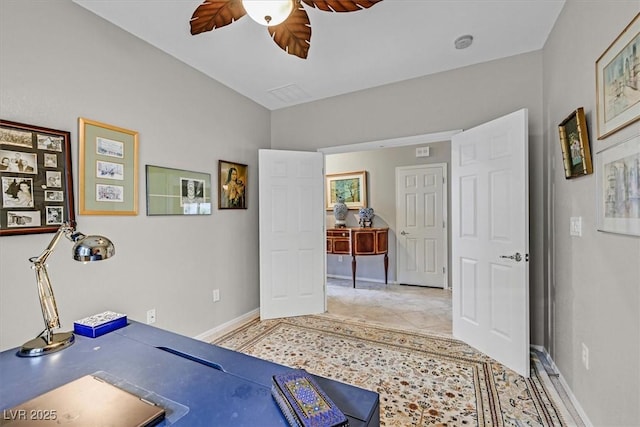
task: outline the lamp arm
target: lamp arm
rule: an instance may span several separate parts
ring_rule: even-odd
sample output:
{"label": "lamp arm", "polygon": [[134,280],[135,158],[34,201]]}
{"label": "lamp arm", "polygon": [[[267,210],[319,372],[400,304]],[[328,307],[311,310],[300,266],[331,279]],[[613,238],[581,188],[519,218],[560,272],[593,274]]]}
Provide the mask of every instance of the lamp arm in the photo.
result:
{"label": "lamp arm", "polygon": [[40,264],[44,264],[49,256],[52,254],[56,246],[60,239],[64,234],[68,235],[75,229],[68,223],[64,223],[56,232],[48,245],[43,252],[39,256],[30,258],[29,261],[35,265]]}
{"label": "lamp arm", "polygon": [[45,328],[39,336],[43,335],[49,345],[52,343],[53,334],[52,330],[60,327],[59,316],[55,299],[51,284],[46,267],[46,261],[53,252],[62,235],[66,235],[70,240],[75,228],[68,223],[64,223],[57,231],[49,244],[40,256],[28,259],[32,263],[32,267],[35,271],[39,297]]}

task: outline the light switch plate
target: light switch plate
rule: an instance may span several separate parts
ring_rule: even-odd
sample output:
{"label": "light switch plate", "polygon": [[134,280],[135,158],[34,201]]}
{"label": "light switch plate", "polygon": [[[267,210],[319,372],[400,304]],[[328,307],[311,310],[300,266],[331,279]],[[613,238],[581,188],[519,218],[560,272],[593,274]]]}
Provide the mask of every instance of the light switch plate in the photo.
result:
{"label": "light switch plate", "polygon": [[570,235],[573,236],[581,237],[582,235],[582,217],[571,217],[570,220]]}

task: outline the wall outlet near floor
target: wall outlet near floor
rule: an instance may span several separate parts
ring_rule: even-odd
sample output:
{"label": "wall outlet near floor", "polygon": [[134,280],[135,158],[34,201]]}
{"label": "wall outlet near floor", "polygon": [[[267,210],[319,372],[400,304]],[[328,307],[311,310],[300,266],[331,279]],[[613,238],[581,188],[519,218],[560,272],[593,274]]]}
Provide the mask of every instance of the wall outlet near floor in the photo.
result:
{"label": "wall outlet near floor", "polygon": [[343,262],[343,257],[344,256],[340,255],[338,257],[338,262]]}
{"label": "wall outlet near floor", "polygon": [[589,370],[589,350],[587,346],[583,343],[581,344],[582,348],[582,363],[586,370]]}
{"label": "wall outlet near floor", "polygon": [[218,302],[220,299],[220,293],[219,289],[214,289],[213,292],[213,302]]}
{"label": "wall outlet near floor", "polygon": [[155,308],[147,311],[147,324],[152,324],[156,322],[156,312]]}

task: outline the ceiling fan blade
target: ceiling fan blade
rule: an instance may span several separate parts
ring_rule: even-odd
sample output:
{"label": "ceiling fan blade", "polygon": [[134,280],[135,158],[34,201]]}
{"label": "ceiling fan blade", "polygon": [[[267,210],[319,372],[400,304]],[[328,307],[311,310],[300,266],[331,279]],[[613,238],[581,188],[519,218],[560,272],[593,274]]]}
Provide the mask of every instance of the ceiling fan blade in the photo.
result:
{"label": "ceiling fan blade", "polygon": [[324,11],[333,12],[350,12],[368,8],[383,0],[302,0],[302,2],[311,7],[317,8]]}
{"label": "ceiling fan blade", "polygon": [[277,45],[288,53],[299,57],[303,59],[307,58],[308,52],[310,47],[311,29],[309,18],[306,12],[301,5],[297,5],[289,17],[281,24],[267,27],[270,34]]}
{"label": "ceiling fan blade", "polygon": [[190,21],[191,34],[194,35],[228,25],[239,19],[246,14],[241,0],[206,0],[195,10]]}

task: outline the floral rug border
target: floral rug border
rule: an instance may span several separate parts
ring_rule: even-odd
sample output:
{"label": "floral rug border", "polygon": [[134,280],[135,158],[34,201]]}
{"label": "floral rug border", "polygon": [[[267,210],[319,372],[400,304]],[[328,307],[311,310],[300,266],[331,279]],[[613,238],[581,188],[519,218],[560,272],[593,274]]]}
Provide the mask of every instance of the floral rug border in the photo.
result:
{"label": "floral rug border", "polygon": [[[275,334],[290,333],[293,327],[319,334],[327,334],[337,340],[363,346],[367,343],[396,351],[401,351],[428,359],[432,363],[438,364],[438,360],[453,365],[466,372],[471,372],[475,401],[467,404],[461,411],[467,424],[470,418],[477,426],[519,426],[524,425],[567,426],[567,409],[556,401],[558,397],[549,381],[545,380],[546,373],[542,369],[541,363],[532,354],[531,378],[524,378],[464,343],[455,339],[408,331],[317,315],[275,319],[262,321],[256,319],[216,339],[213,344],[267,359],[296,368],[306,369],[311,372],[378,392],[380,396],[381,425],[402,425],[398,413],[403,412],[410,414],[412,425],[427,425],[443,423],[443,407],[426,400],[407,399],[404,394],[397,395],[397,390],[389,390],[382,381],[377,385],[357,383],[349,372],[340,372],[333,370],[326,372],[316,372],[319,366],[309,366],[308,357],[301,359],[284,355],[274,356],[271,350],[260,350],[259,346]],[[446,408],[449,423],[459,420],[450,408]],[[435,396],[441,400],[448,396]],[[405,397],[404,403],[397,401]]]}

